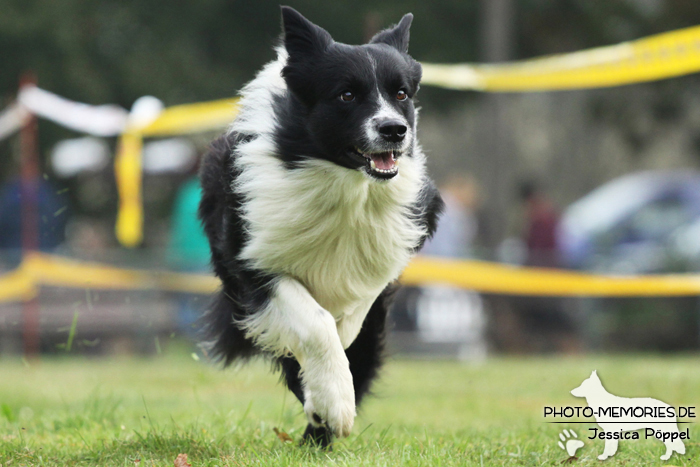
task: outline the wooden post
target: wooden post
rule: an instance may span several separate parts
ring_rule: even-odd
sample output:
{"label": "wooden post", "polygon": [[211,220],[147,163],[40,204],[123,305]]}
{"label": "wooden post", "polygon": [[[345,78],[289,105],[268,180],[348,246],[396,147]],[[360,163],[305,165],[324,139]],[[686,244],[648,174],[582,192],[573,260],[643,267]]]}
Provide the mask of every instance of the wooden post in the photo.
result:
{"label": "wooden post", "polygon": [[[37,118],[32,114],[21,130],[20,135],[21,161],[21,231],[22,261],[26,261],[30,253],[39,249],[39,217],[38,206],[39,186],[38,135]],[[23,303],[23,333],[24,353],[27,358],[38,356],[40,348],[39,302],[37,296]],[[23,76],[20,81],[20,88],[37,84],[34,76],[28,73]]]}
{"label": "wooden post", "polygon": [[[511,132],[512,128],[508,121],[508,105],[513,101],[508,95],[487,93],[483,97],[484,131],[490,161],[483,182],[488,189],[486,199],[487,247],[496,248],[507,235],[507,224],[508,214],[515,195],[516,161],[514,160],[517,156]],[[481,17],[480,38],[483,61],[490,63],[502,62],[512,59],[515,28],[515,5],[513,0],[481,0]]]}

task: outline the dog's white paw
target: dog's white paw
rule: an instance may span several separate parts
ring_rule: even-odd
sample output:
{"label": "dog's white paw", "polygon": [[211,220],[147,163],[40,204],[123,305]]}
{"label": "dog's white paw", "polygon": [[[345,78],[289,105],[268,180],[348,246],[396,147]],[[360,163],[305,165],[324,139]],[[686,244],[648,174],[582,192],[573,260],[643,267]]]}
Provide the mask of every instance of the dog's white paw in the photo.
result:
{"label": "dog's white paw", "polygon": [[317,427],[325,425],[332,431],[334,435],[340,438],[348,436],[352,430],[356,413],[354,388],[351,374],[348,368],[341,372],[336,371],[324,378],[305,378],[305,398],[304,409],[309,423]]}

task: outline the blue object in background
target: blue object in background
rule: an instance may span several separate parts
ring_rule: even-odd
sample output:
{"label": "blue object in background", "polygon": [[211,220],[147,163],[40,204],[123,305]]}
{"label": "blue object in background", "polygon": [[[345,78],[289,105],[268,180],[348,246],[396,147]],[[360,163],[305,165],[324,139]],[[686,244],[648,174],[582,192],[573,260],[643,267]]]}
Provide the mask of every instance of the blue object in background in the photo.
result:
{"label": "blue object in background", "polygon": [[[67,197],[55,189],[49,182],[42,178],[36,179],[37,187],[37,212],[39,249],[46,252],[51,251],[60,245],[65,241],[65,232],[69,213]],[[0,249],[9,253],[8,258],[12,257],[10,262],[17,262],[21,259],[19,253],[22,247],[22,228],[21,181],[17,178],[5,184],[0,190]]]}
{"label": "blue object in background", "polygon": [[700,172],[692,170],[678,171],[650,171],[624,176],[606,183],[570,206],[563,214],[558,234],[558,240],[567,265],[572,268],[631,274],[644,273],[679,272],[698,269],[700,249],[700,236],[688,234],[700,223]]}

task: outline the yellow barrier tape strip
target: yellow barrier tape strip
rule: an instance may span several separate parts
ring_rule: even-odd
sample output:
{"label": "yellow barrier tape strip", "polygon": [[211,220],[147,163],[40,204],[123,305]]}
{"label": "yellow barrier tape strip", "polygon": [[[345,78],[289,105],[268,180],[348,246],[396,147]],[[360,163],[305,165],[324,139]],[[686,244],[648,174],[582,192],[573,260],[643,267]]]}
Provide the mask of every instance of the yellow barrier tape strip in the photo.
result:
{"label": "yellow barrier tape strip", "polygon": [[237,112],[237,98],[200,103],[182,105],[166,108],[153,122],[142,128],[130,128],[122,135],[115,163],[115,168],[120,204],[117,217],[116,234],[118,240],[124,247],[133,248],[141,243],[143,236],[143,212],[141,191],[142,177],[142,155],[143,137],[159,137],[195,133],[223,129],[233,121]]}
{"label": "yellow barrier tape strip", "polygon": [[629,297],[654,296],[691,296],[700,295],[700,275],[680,274],[637,276],[616,276],[588,274],[554,269],[515,267],[500,264],[477,261],[463,261],[421,257],[417,257],[406,269],[401,278],[401,283],[409,285],[446,284],[478,291],[483,293],[536,296],[602,296]]}
{"label": "yellow barrier tape strip", "polygon": [[97,263],[85,262],[37,253],[28,258],[23,268],[36,283],[47,286],[75,288],[88,288],[106,290],[157,290],[209,294],[216,290],[220,282],[212,276],[158,271],[149,271],[119,268],[107,266]]}
{"label": "yellow barrier tape strip", "polygon": [[117,155],[115,161],[115,172],[120,201],[116,224],[116,235],[118,240],[122,245],[132,248],[137,246],[142,242],[143,212],[141,197],[142,171],[141,153],[143,145],[141,135],[133,132],[128,132],[123,134],[119,142]]}
{"label": "yellow barrier tape strip", "polygon": [[491,65],[471,64],[459,64],[451,65],[422,63],[423,73],[422,84],[431,85],[460,90],[470,90],[498,92],[542,91],[608,87],[656,80],[684,75],[700,71],[700,25],[689,28],[665,33],[629,42],[567,54],[551,56],[515,62]]}
{"label": "yellow barrier tape strip", "polygon": [[180,135],[215,130],[227,127],[233,121],[237,111],[238,98],[233,98],[207,102],[174,106],[165,109],[156,120],[139,131],[145,137]]}
{"label": "yellow barrier tape strip", "polygon": [[36,296],[38,291],[33,278],[22,268],[10,273],[0,276],[0,303],[4,302],[21,301],[26,301],[30,300]]}
{"label": "yellow barrier tape strip", "polygon": [[[631,297],[666,296],[700,296],[700,275],[681,274],[638,276],[618,276],[598,275],[551,269],[516,267],[478,261],[464,261],[422,257],[417,257],[406,269],[399,280],[405,285],[445,284],[491,294],[534,296],[562,296]],[[0,302],[26,300],[35,296],[37,287],[44,286],[109,290],[157,290],[204,294],[210,294],[220,286],[219,280],[213,276],[157,271],[149,271],[117,268],[95,263],[85,262],[38,253],[29,256],[17,271],[0,277]]]}

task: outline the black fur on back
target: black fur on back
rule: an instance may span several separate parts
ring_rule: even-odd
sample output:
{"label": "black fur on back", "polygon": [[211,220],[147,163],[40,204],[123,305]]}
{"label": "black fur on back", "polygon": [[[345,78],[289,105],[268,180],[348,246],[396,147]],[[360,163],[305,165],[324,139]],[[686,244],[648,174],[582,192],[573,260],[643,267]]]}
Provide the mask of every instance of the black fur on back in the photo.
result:
{"label": "black fur on back", "polygon": [[241,319],[263,308],[269,297],[273,277],[247,267],[237,258],[246,241],[246,230],[239,212],[242,201],[241,196],[231,189],[237,173],[232,163],[235,145],[253,138],[233,133],[221,137],[214,141],[204,158],[200,171],[200,180],[203,192],[198,213],[211,246],[213,267],[216,274],[222,281],[222,289],[216,296],[202,319],[202,329],[211,357],[224,362],[225,367],[237,359],[246,359],[260,352],[236,323],[236,319]]}

